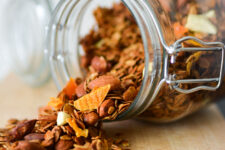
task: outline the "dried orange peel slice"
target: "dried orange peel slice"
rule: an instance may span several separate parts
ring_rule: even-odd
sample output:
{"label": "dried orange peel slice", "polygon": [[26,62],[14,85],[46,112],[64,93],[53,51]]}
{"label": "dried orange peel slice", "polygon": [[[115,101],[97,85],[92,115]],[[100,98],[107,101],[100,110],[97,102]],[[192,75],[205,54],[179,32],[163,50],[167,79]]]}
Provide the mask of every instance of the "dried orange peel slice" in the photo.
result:
{"label": "dried orange peel slice", "polygon": [[48,106],[50,106],[56,109],[56,110],[60,110],[63,106],[65,104],[62,99],[58,98],[51,97],[50,99],[52,100],[48,102]]}
{"label": "dried orange peel slice", "polygon": [[101,87],[98,88],[93,90],[89,94],[85,95],[79,99],[75,101],[74,100],[74,105],[77,110],[84,111],[90,111],[98,108],[103,101],[107,95],[111,87],[109,83],[108,85]]}
{"label": "dried orange peel slice", "polygon": [[63,91],[71,100],[72,97],[75,93],[76,87],[77,89],[77,84],[75,83],[75,79],[71,78],[70,79],[69,81],[63,90]]}
{"label": "dried orange peel slice", "polygon": [[77,137],[82,137],[80,136],[87,138],[88,136],[88,129],[81,130],[83,129],[79,128],[75,120],[76,119],[69,118],[67,119],[66,120],[71,127],[72,127],[75,132]]}

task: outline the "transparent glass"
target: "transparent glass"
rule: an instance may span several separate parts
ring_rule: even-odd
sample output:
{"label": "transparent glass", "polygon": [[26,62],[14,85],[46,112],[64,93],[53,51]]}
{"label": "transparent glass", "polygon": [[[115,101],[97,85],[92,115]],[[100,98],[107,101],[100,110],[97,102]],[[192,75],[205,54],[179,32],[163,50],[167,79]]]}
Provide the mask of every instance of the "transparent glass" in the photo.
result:
{"label": "transparent glass", "polygon": [[[183,37],[192,36],[207,42],[211,41],[215,42],[219,41],[224,43],[224,38],[220,34],[224,32],[223,27],[219,26],[224,20],[224,4],[221,0],[214,3],[222,3],[223,5],[218,4],[214,5],[205,4],[204,11],[198,5],[203,6],[202,1],[198,2],[194,1],[165,1],[161,0],[137,1],[123,0],[122,2],[127,6],[135,18],[140,30],[144,47],[145,61],[145,68],[153,68],[151,69],[144,69],[144,75],[141,88],[137,96],[128,110],[119,116],[117,120],[127,119],[135,117],[150,121],[159,122],[170,122],[181,118],[201,108],[208,103],[224,96],[223,92],[220,92],[225,88],[223,76],[223,58],[224,45],[221,43],[203,43],[198,40],[187,38],[180,40]],[[98,6],[110,7],[115,2],[121,2],[114,0],[107,1],[99,0],[92,1],[86,0],[79,1],[75,0],[61,0],[55,11],[50,24],[47,41],[47,47],[50,60],[51,72],[59,90],[63,87],[70,77],[82,77],[86,74],[81,67],[80,63],[80,59],[83,54],[82,48],[80,45],[80,41],[83,36],[88,33],[91,28],[95,23],[91,12]],[[214,29],[210,29],[210,34],[192,31],[192,29],[187,30],[185,26],[189,13],[185,13],[185,9],[189,9],[186,12],[192,11],[193,7],[189,6],[194,4],[198,6],[194,15],[202,17],[199,15],[205,12],[207,17],[204,16],[203,21],[209,22],[213,21],[213,27],[216,26],[216,33]],[[206,52],[195,48],[209,48]],[[194,48],[193,52],[189,50],[185,51],[185,48]],[[214,12],[216,17],[210,19]],[[204,82],[199,83],[199,79],[203,79]],[[211,13],[209,9],[216,9]],[[192,24],[190,24],[188,28],[192,28]],[[180,35],[180,31],[185,33]],[[214,50],[218,45],[218,49]],[[183,82],[177,82],[178,80]]]}
{"label": "transparent glass", "polygon": [[7,47],[9,51],[7,52],[10,57],[10,64],[14,72],[27,83],[32,86],[40,86],[44,84],[50,77],[50,73],[48,60],[45,54],[45,43],[47,28],[49,21],[51,17],[51,13],[53,9],[53,5],[47,0],[18,0],[16,1],[12,0],[8,0],[3,11],[4,13],[4,17],[2,21],[4,33],[4,40]]}

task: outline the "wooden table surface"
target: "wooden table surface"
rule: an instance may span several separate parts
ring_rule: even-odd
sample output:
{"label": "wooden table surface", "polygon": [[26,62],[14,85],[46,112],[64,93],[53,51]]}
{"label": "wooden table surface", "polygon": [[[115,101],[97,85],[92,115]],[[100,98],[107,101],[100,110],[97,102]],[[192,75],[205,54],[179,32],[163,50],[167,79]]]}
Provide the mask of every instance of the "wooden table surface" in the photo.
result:
{"label": "wooden table surface", "polygon": [[[121,132],[126,139],[128,139],[131,144],[131,149],[136,150],[225,150],[225,122],[224,118],[220,112],[215,104],[209,106],[201,111],[184,119],[174,123],[166,124],[153,124],[145,122],[134,120],[129,120],[120,122],[106,123],[105,128],[108,133],[112,135],[116,133]],[[43,87],[39,88],[31,88],[22,82],[16,77],[13,75],[11,75],[3,81],[0,82],[0,127],[4,126],[9,118],[17,118],[21,119],[28,118],[35,118],[37,115],[37,111],[38,107],[45,105],[48,101],[49,97],[57,95],[57,91],[52,81]]]}

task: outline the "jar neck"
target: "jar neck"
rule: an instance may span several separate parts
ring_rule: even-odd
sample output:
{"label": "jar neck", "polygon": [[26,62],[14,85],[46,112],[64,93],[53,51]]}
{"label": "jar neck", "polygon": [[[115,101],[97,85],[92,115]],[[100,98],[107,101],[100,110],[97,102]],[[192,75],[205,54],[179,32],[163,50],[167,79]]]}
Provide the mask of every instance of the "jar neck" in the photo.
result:
{"label": "jar neck", "polygon": [[[80,39],[86,33],[82,33],[83,27],[85,27],[85,32],[89,29],[84,22],[84,18],[86,18],[86,14],[91,13],[92,15],[92,11],[88,10],[90,5],[95,1],[84,0],[80,1],[72,0],[61,0],[57,8],[56,8],[50,24],[50,29],[48,35],[48,48],[50,56],[50,64],[52,72],[53,77],[57,86],[60,91],[70,77],[83,77],[82,70],[80,67],[79,59],[82,51],[79,43]],[[158,23],[159,27],[156,26],[154,19],[157,20],[159,16],[155,16],[161,9],[159,9],[160,5],[154,6],[153,2],[149,1],[137,1],[123,0],[122,2],[127,6],[135,18],[140,30],[143,42],[144,47],[145,61],[145,68],[150,68],[150,65],[152,65],[152,70],[145,69],[144,76],[141,88],[136,98],[128,110],[119,116],[118,119],[127,119],[136,116],[142,112],[152,103],[153,99],[153,95],[161,78],[163,62],[163,51],[162,45],[160,41],[160,37],[158,33],[158,29],[162,30],[161,29],[161,22]],[[163,24],[166,25],[166,22]],[[104,3],[103,1],[100,3]]]}

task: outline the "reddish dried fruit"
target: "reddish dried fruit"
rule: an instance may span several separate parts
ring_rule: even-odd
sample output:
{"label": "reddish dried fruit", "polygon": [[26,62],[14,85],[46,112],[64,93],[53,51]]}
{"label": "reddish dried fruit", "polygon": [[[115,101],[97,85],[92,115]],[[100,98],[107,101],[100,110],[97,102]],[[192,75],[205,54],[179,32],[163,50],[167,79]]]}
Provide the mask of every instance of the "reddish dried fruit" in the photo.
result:
{"label": "reddish dried fruit", "polygon": [[27,121],[20,123],[14,128],[9,132],[9,139],[7,140],[12,141],[19,140],[23,139],[24,136],[30,133],[33,129],[35,125],[37,120],[30,120],[28,121]]}
{"label": "reddish dried fruit", "polygon": [[111,75],[104,75],[102,76],[101,76],[92,81],[88,84],[88,88],[90,89],[94,89],[95,88],[104,86],[110,84],[111,87],[110,90],[117,90],[121,88],[121,83],[119,79]]}
{"label": "reddish dried fruit", "polygon": [[93,126],[97,123],[99,118],[98,114],[97,114],[94,112],[90,112],[88,113],[84,113],[84,117],[83,115],[84,119],[84,121],[87,125],[92,126]]}
{"label": "reddish dried fruit", "polygon": [[98,111],[100,118],[101,118],[105,117],[109,115],[108,112],[109,108],[114,107],[115,107],[115,102],[113,100],[109,99],[110,100],[105,100],[100,106],[98,110]]}

